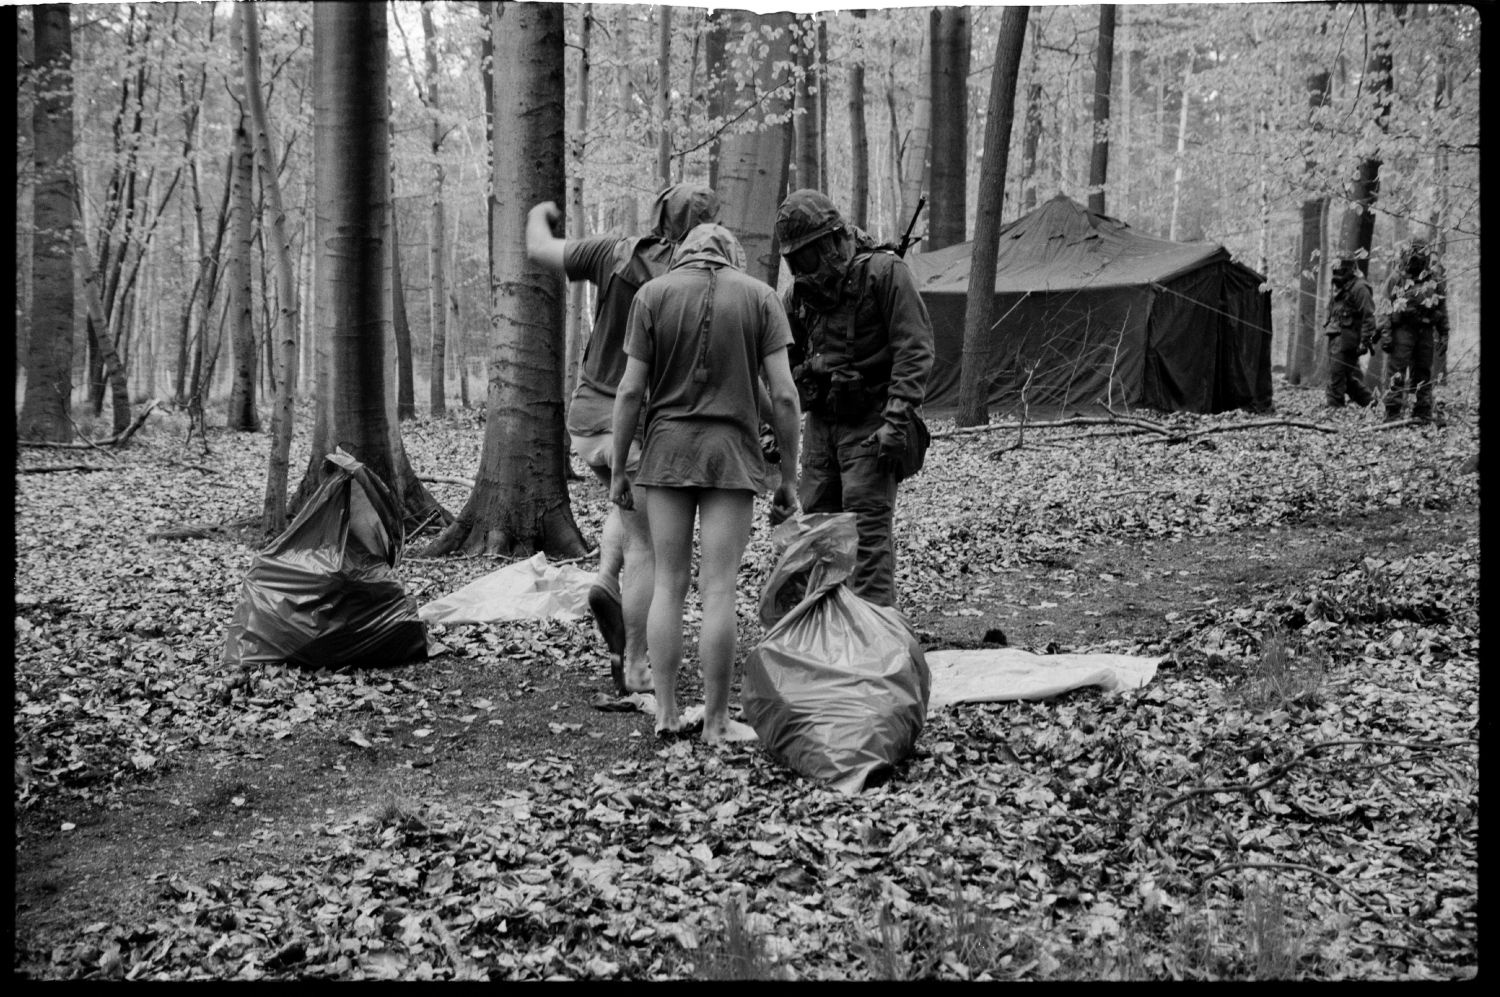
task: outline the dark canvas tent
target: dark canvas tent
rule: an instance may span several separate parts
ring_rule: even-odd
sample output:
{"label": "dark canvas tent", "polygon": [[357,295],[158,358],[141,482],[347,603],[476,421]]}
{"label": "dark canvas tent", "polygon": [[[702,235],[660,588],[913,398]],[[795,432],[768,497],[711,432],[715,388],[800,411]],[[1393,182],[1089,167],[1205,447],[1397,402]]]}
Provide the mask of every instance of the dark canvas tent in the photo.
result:
{"label": "dark canvas tent", "polygon": [[[1240,407],[1263,412],[1271,407],[1271,305],[1260,274],[1232,260],[1224,247],[1209,243],[1179,243],[1141,235],[1119,220],[1096,214],[1061,194],[1001,229],[995,292],[995,326],[983,354],[990,410],[1092,411],[1101,403],[1117,410],[1140,407],[1169,411],[1219,412]],[[950,410],[958,404],[960,366],[972,243],[964,243],[907,259],[934,324],[936,356],[925,399],[930,411]]]}

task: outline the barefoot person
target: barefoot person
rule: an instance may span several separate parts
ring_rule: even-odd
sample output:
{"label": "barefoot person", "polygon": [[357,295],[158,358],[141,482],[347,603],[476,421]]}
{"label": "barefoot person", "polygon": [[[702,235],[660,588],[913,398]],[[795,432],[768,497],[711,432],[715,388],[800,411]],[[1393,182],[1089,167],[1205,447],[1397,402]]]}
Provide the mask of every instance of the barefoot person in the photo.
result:
{"label": "barefoot person", "polygon": [[[653,231],[639,238],[599,237],[563,240],[552,233],[562,214],[553,201],[534,205],[528,216],[526,239],[528,257],[574,280],[589,280],[599,292],[593,324],[580,367],[579,382],[569,403],[567,426],[575,452],[607,487],[611,481],[613,448],[610,433],[615,388],[625,367],[624,343],[626,320],[637,289],[652,278],[666,274],[673,250],[691,227],[717,217],[720,202],[712,189],[681,184],[665,188],[656,199]],[[650,690],[650,672],[646,654],[646,615],[654,584],[651,542],[644,514],[612,505],[604,523],[598,576],[589,593],[589,603],[607,647],[615,690],[621,695]],[[639,446],[631,446],[625,456],[627,471],[639,459]]]}
{"label": "barefoot person", "polygon": [[699,654],[705,692],[704,739],[710,743],[755,739],[753,728],[728,718],[728,699],[736,648],[736,580],[751,528],[755,493],[765,490],[768,475],[758,435],[757,378],[763,375],[770,399],[772,428],[783,457],[783,475],[774,498],[780,505],[795,506],[800,412],[786,354],[792,335],[780,300],[770,287],[742,272],[744,253],[732,233],[717,224],[694,227],[680,246],[669,273],[642,286],[632,306],[625,346],[629,359],[616,393],[613,429],[615,467],[624,466],[626,450],[645,408],[645,439],[638,471],[614,476],[610,499],[628,509],[633,503],[631,480],[642,490],[655,554],[655,586],[649,611],[648,644],[657,707],[656,732],[677,733],[683,726],[676,696],[676,680],[682,657],[684,604],[690,580],[695,517],[700,527],[699,590],[704,604]]}

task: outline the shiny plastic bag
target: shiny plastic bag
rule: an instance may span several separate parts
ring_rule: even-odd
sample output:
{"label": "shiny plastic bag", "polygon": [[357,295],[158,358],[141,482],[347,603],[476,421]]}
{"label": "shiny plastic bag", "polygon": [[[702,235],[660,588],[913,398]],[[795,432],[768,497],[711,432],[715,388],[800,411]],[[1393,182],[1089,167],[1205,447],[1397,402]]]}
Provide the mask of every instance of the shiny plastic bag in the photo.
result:
{"label": "shiny plastic bag", "polygon": [[549,565],[544,553],[539,552],[527,560],[509,565],[476,579],[454,592],[421,606],[417,613],[425,622],[436,624],[490,623],[509,620],[538,619],[578,620],[588,614],[588,592],[597,575],[569,564]]}
{"label": "shiny plastic bag", "polygon": [[894,609],[877,606],[855,595],[844,583],[852,568],[857,542],[853,514],[811,514],[787,521],[774,536],[787,544],[762,593],[761,611],[763,620],[805,578],[802,600],[778,618],[746,660],[740,698],[745,715],[772,756],[802,774],[851,795],[882,782],[911,751],[925,721],[931,679],[922,651],[903,616]]}
{"label": "shiny plastic bag", "polygon": [[395,572],[404,545],[400,515],[387,486],[359,462],[340,450],[325,458],[333,466],[329,476],[285,531],[255,556],[243,582],[240,600],[228,629],[223,659],[226,666],[285,663],[314,668],[388,666],[427,658],[426,625],[417,617],[417,607]]}

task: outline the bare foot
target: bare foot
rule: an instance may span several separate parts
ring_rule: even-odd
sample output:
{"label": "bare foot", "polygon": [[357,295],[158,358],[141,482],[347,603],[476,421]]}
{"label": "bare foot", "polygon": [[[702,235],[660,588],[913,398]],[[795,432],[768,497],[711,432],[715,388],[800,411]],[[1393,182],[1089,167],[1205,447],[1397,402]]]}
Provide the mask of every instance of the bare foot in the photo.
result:
{"label": "bare foot", "polygon": [[624,667],[623,682],[626,690],[630,693],[645,693],[652,692],[654,688],[653,679],[650,665],[648,660],[643,660],[633,665],[628,664]]}
{"label": "bare foot", "polygon": [[759,740],[755,730],[749,726],[741,722],[726,718],[721,725],[705,725],[704,734],[704,741],[710,744],[747,742]]}

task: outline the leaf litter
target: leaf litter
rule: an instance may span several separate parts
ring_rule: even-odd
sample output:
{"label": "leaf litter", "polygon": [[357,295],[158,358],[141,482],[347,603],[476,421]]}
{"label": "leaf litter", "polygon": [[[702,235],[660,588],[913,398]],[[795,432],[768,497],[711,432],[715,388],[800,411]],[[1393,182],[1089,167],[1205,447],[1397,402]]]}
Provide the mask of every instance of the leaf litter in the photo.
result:
{"label": "leaf litter", "polygon": [[[263,439],[214,434],[214,476],[172,472],[177,442],[143,433],[103,474],[32,474],[17,478],[15,731],[18,888],[16,972],[38,978],[654,979],[732,974],[788,979],[1246,978],[1267,975],[1267,938],[1292,953],[1276,974],[1320,978],[1466,978],[1477,968],[1478,478],[1459,469],[1479,445],[1473,424],[1371,434],[1369,417],[1317,413],[1315,393],[1286,390],[1280,408],[1337,426],[1335,435],[1260,427],[1172,446],[1102,433],[1055,441],[1001,431],[936,440],[925,473],[905,486],[897,522],[902,603],[927,646],[977,646],[1000,630],[1016,645],[1168,656],[1154,683],[1131,694],[1074,693],[1047,702],[963,705],[930,717],[914,756],[886,785],[851,799],[799,780],[755,749],[652,743],[648,718],[589,710],[608,670],[590,622],[433,628],[444,654],[425,664],[343,673],[221,667],[222,638],[254,546],[222,539],[150,540],[176,524],[253,517],[263,468]],[[219,778],[170,833],[228,849],[208,864],[163,860],[135,868],[145,906],[96,898],[83,917],[50,906],[31,860],[89,862],[84,850],[144,833],[137,797],[197,774]],[[414,465],[433,475],[469,476],[483,426],[462,414],[403,426]],[[504,562],[493,558],[422,559],[417,540],[400,571],[419,603],[451,591]],[[773,557],[760,519],[740,578],[741,655],[758,639],[755,600]],[[572,483],[575,514],[587,535],[599,535],[603,493],[586,478]],[[1173,417],[1207,430],[1250,416]],[[314,767],[347,790],[320,799]],[[749,938],[750,964],[726,955],[733,938]],[[463,489],[436,483],[440,500],[457,508]],[[277,786],[258,779],[257,766],[278,766]]]}

